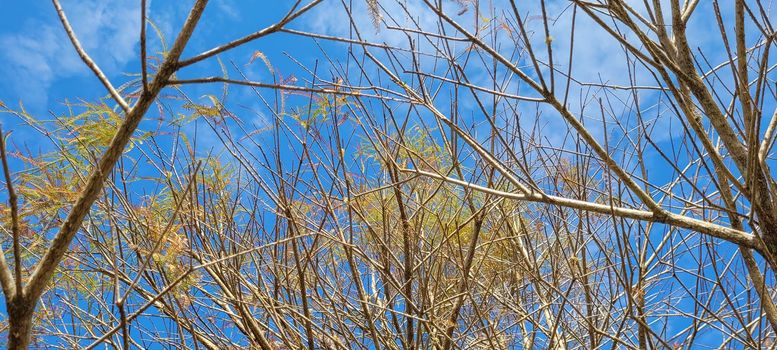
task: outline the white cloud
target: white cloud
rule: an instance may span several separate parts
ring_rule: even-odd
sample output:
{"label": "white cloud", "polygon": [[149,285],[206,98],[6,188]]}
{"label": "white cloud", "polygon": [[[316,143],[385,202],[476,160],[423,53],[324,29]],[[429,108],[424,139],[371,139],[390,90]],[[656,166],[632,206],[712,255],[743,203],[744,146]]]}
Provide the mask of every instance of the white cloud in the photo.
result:
{"label": "white cloud", "polygon": [[[629,65],[629,60],[634,61],[634,55],[628,55],[622,45],[588,15],[579,9],[573,22],[573,8],[568,0],[551,0],[546,2],[554,59],[555,69],[566,72],[572,44],[571,31],[575,30],[572,75],[578,82],[627,86],[634,84],[641,86],[655,86],[659,84],[649,69],[638,63]],[[669,141],[683,130],[676,126],[677,120],[665,104],[658,116],[656,107],[660,93],[652,89],[639,92],[639,106],[635,105],[633,94],[629,90],[609,89],[604,94],[600,88],[583,86],[573,83],[570,91],[569,108],[577,115],[585,103],[589,104],[585,121],[596,138],[603,142],[604,132],[596,101],[599,96],[612,103],[613,115],[607,116],[607,122],[617,120],[630,128],[634,125],[636,109],[643,111],[644,122],[657,125],[654,141]],[[701,50],[714,67],[727,59],[717,28],[711,2],[701,2],[688,25],[687,34],[694,46],[692,51]],[[398,22],[397,26],[438,33],[440,21],[421,0],[382,0],[384,21],[390,21],[389,16]],[[365,40],[404,48],[408,46],[408,37],[399,31],[382,28],[378,31],[373,29],[371,16],[365,1],[354,1],[351,13]],[[350,21],[340,1],[333,1],[322,5],[317,11],[315,19],[307,24],[310,31],[346,37],[350,35]],[[548,62],[545,46],[546,37],[538,1],[516,1],[518,11],[527,27],[531,42],[538,60]],[[548,143],[560,142],[568,130],[566,122],[545,106],[540,121],[545,127]],[[502,0],[494,0],[481,5],[481,24],[487,16],[499,23],[505,16],[513,25],[515,20],[510,4]],[[469,4],[469,10],[460,15],[456,12],[462,7],[454,0],[443,1],[446,14],[472,32],[475,12],[470,1],[457,1]],[[470,63],[466,68],[471,82],[489,88],[493,79],[485,69],[489,66]],[[504,30],[495,46],[507,58],[516,47]],[[434,70],[425,73],[440,73],[446,66],[439,61],[434,66],[421,57],[421,69]],[[533,66],[517,58],[510,59],[531,77],[537,77]],[[748,45],[762,39],[754,25],[749,25]],[[526,103],[519,106],[523,115],[533,116],[536,111],[535,105]],[[644,17],[649,17],[641,1],[628,2]],[[566,80],[562,74],[556,73],[556,91],[563,91]],[[723,20],[731,35],[733,28],[733,17],[725,12]],[[417,50],[427,53],[435,53],[421,38]],[[458,106],[464,110],[473,110],[474,104],[463,99]],[[669,0],[661,0],[665,17],[669,17]],[[731,0],[720,0],[720,6],[724,9],[732,8]],[[445,24],[446,35],[462,36]],[[549,68],[541,67],[543,76],[549,81]],[[518,91],[517,77],[511,83],[512,92]],[[468,47],[463,44],[453,49],[460,53]],[[533,96],[524,85],[522,93]],[[724,75],[724,82],[729,83],[732,77]],[[633,34],[625,34],[636,44]],[[380,55],[382,50],[374,49],[373,54]],[[400,57],[400,61],[407,64],[406,57]],[[492,13],[488,8],[493,5],[496,10]],[[406,6],[410,16],[401,7]],[[502,70],[498,78],[505,76]]]}
{"label": "white cloud", "polygon": [[240,14],[240,9],[238,9],[232,1],[228,0],[222,0],[216,2],[216,8],[223,14],[227,17],[233,20],[240,19],[241,15]]}
{"label": "white cloud", "polygon": [[[428,7],[420,1],[381,1],[381,15],[384,21],[390,26],[419,29],[432,32],[436,31],[438,19]],[[370,42],[385,43],[395,47],[408,48],[408,38],[402,31],[389,29],[384,26],[375,29],[372,15],[366,1],[354,1],[350,10],[351,16],[363,39]],[[310,17],[316,18],[307,23],[313,32],[343,37],[348,37],[350,33],[351,23],[347,13],[339,1],[332,1],[323,3],[315,8]],[[412,19],[408,14],[412,14]]]}
{"label": "white cloud", "polygon": [[[4,49],[0,54],[3,64],[3,74],[9,77],[9,87],[25,104],[36,108],[45,109],[48,102],[48,89],[58,79],[87,74],[91,74],[78,57],[53,10],[44,17],[29,20],[15,33],[8,33],[0,36],[0,44]],[[136,57],[136,47],[140,25],[140,9],[138,1],[130,0],[110,1],[87,0],[83,1],[64,1],[63,7],[83,47],[109,77],[116,76],[130,60]]]}

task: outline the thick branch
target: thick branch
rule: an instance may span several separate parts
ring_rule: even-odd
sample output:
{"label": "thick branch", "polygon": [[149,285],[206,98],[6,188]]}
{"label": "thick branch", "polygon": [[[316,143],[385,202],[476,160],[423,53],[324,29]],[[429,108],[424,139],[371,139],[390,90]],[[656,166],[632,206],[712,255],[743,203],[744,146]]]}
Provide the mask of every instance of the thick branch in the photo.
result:
{"label": "thick branch", "polygon": [[661,223],[680,228],[688,229],[739,244],[757,251],[762,252],[763,247],[758,239],[749,233],[708,222],[672,213],[667,213],[663,217],[647,211],[595,203],[562,197],[542,194],[521,194],[501,191],[481,186],[465,181],[444,176],[435,173],[413,169],[400,169],[406,173],[413,173],[459,185],[477,191],[516,200],[543,203],[603,214],[649,222]]}
{"label": "thick branch", "polygon": [[517,75],[526,83],[546,98],[547,102],[557,110],[564,118],[578,133],[595,152],[618,177],[647,207],[651,209],[656,216],[660,217],[668,214],[652,198],[649,193],[645,192],[631,177],[627,172],[618,165],[610,155],[595,139],[580,121],[559,101],[555,97],[552,92],[548,91],[533,80],[524,72],[509,60],[503,56],[493,48],[485,43],[476,36],[468,31],[436,7],[428,0],[423,0],[437,15],[448,23],[461,33],[470,39],[471,42],[481,48],[507,68]]}
{"label": "thick branch", "polygon": [[773,330],[777,333],[777,308],[774,303],[770,292],[770,288],[768,288],[756,262],[750,250],[743,248],[740,251],[749,275],[757,293],[761,301],[761,307]]}
{"label": "thick branch", "polygon": [[206,5],[209,0],[198,0],[193,7],[184,25],[173,46],[148,90],[142,94],[136,105],[132,108],[114,136],[98,165],[92,172],[83,189],[79,198],[66,219],[30,278],[30,282],[24,287],[24,293],[34,304],[41,295],[59,263],[62,259],[88,211],[102,189],[107,178],[117,162],[142,118],[170,77],[176,70],[178,60],[196,25]]}
{"label": "thick branch", "polygon": [[327,94],[357,97],[373,98],[401,102],[407,101],[403,99],[392,98],[374,94],[368,94],[357,91],[352,87],[348,87],[343,89],[319,88],[281,84],[265,83],[252,81],[231,79],[219,77],[204,77],[206,78],[186,79],[173,79],[168,82],[168,85],[202,84],[209,83],[223,83],[261,88],[267,88],[281,91],[314,93],[321,94]]}
{"label": "thick branch", "polygon": [[12,277],[10,270],[5,259],[4,252],[0,248],[0,282],[7,301],[13,298],[16,290],[20,290],[21,278],[20,258],[18,246],[19,229],[18,220],[18,210],[17,197],[14,190],[7,160],[7,154],[5,146],[5,136],[0,128],[0,156],[2,160],[3,169],[9,198],[9,202],[11,213],[12,227],[13,249],[16,277]]}

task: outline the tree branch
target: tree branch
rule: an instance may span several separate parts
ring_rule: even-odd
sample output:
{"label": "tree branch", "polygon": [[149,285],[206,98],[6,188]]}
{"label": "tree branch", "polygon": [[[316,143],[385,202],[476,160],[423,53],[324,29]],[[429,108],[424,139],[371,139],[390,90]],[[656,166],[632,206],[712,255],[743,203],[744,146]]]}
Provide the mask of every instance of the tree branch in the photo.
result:
{"label": "tree branch", "polygon": [[235,40],[221,46],[214,48],[188,59],[183,60],[179,63],[180,67],[185,67],[221,53],[246,43],[279,31],[285,25],[314,7],[323,0],[315,0],[295,12],[291,12],[278,22],[272,25],[251,34]]}
{"label": "tree branch", "polygon": [[148,91],[148,86],[147,65],[146,58],[147,60],[146,37],[146,0],[141,0],[141,19],[140,40],[141,62],[141,71],[142,79],[143,91]]}
{"label": "tree branch", "polygon": [[88,211],[102,189],[107,178],[122,154],[132,135],[144,115],[166,83],[168,78],[175,72],[178,60],[185,46],[192,34],[204,10],[208,0],[198,0],[191,10],[187,19],[172,48],[165,59],[151,85],[149,90],[142,93],[137,103],[130,111],[118,130],[97,166],[92,172],[83,189],[79,198],[62,225],[59,232],[52,241],[51,245],[37,266],[24,290],[24,295],[29,296],[34,303],[40,297],[59,263],[62,259]]}
{"label": "tree branch", "polygon": [[103,73],[101,70],[85,51],[81,45],[74,32],[60,4],[59,0],[51,0],[54,6],[61,22],[73,46],[82,60],[94,73],[109,92],[113,98],[126,113],[130,113],[130,108],[126,102],[115,89],[107,77]]}
{"label": "tree branch", "polygon": [[13,187],[12,180],[7,160],[7,153],[5,145],[5,136],[0,127],[0,156],[2,160],[3,169],[7,187],[11,214],[12,226],[13,249],[15,269],[15,278],[11,276],[11,273],[6,261],[4,252],[0,248],[0,282],[7,301],[14,297],[16,291],[21,289],[21,269],[19,248],[18,237],[19,239],[18,208],[17,197]]}
{"label": "tree branch", "polygon": [[406,173],[412,173],[463,186],[469,189],[510,199],[533,202],[543,203],[603,214],[649,222],[661,223],[702,233],[729,241],[762,252],[763,247],[760,241],[752,234],[712,223],[668,212],[665,216],[659,216],[652,212],[647,211],[595,203],[545,194],[523,194],[506,192],[481,186],[462,180],[456,179],[425,171],[413,169],[400,169]]}
{"label": "tree branch", "polygon": [[480,39],[468,31],[463,27],[436,7],[428,0],[424,0],[428,7],[444,20],[465,36],[469,38],[471,42],[481,48],[498,61],[521,78],[526,83],[543,96],[551,106],[559,112],[569,125],[570,124],[604,162],[648,208],[650,208],[656,216],[662,216],[667,215],[666,211],[653,200],[649,193],[645,192],[638,184],[636,184],[629,174],[618,165],[609,154],[595,139],[580,121],[559,101],[555,97],[551,91],[549,91],[529,77],[528,75],[510,61]]}

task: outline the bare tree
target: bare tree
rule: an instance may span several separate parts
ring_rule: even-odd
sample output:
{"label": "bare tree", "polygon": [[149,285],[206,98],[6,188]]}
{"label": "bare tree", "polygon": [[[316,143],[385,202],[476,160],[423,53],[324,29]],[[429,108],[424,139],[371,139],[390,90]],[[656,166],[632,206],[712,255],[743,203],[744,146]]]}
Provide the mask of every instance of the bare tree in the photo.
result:
{"label": "bare tree", "polygon": [[[169,85],[170,77],[180,69],[279,30],[286,24],[316,5],[320,1],[314,1],[300,8],[295,4],[284,18],[264,29],[187,59],[181,59],[181,55],[193,33],[198,22],[207,4],[207,0],[196,1],[174,42],[155,72],[148,72],[145,47],[142,46],[141,58],[142,64],[142,89],[131,104],[114,87],[81,46],[58,0],[51,0],[63,26],[80,57],[106,88],[124,116],[114,135],[84,182],[78,198],[60,225],[59,230],[50,242],[48,247],[37,262],[31,274],[26,277],[22,275],[22,267],[18,225],[17,201],[6,162],[4,162],[6,179],[11,205],[14,266],[14,273],[11,272],[4,258],[0,259],[0,277],[8,311],[8,347],[12,349],[26,349],[30,341],[33,314],[38,302],[51,280],[56,268],[62,261],[88,212],[104,187],[105,182],[123,153],[140,122],[163,88]],[[141,1],[143,17],[139,19],[146,28],[145,1]],[[145,43],[145,29],[141,33],[141,46]],[[123,300],[119,298],[116,302],[121,309]]]}
{"label": "bare tree", "polygon": [[[31,343],[63,348],[138,347],[302,349],[603,348],[772,348],[777,334],[774,286],[777,244],[776,184],[771,167],[777,115],[763,119],[764,109],[774,109],[771,8],[760,1],[494,1],[367,1],[293,2],[286,16],[264,29],[186,59],[180,57],[208,1],[197,1],[170,49],[155,67],[146,55],[144,1],[141,37],[141,75],[117,90],[82,49],[57,0],[52,1],[78,53],[109,91],[109,99],[71,107],[82,112],[45,121],[8,109],[51,140],[57,151],[45,154],[10,152],[0,143],[9,202],[3,210],[13,262],[0,255],[0,277],[8,309],[8,348],[27,348]],[[222,65],[222,76],[178,77],[177,71],[273,33],[319,47],[319,61],[289,59],[299,70],[285,76],[261,50],[245,60],[266,67],[273,81],[251,81],[243,64]],[[286,26],[316,6],[340,25],[340,32],[311,32]],[[584,54],[607,40],[611,49],[605,77]],[[135,132],[153,104],[167,115],[153,133]],[[234,88],[250,89],[261,110],[246,108],[229,93]],[[10,172],[7,156],[14,156],[36,171]],[[203,101],[190,97],[193,85],[218,91]],[[204,132],[217,141],[208,152],[197,146]],[[697,28],[713,24],[716,33],[702,40]],[[250,123],[252,114],[269,116],[264,125]]]}

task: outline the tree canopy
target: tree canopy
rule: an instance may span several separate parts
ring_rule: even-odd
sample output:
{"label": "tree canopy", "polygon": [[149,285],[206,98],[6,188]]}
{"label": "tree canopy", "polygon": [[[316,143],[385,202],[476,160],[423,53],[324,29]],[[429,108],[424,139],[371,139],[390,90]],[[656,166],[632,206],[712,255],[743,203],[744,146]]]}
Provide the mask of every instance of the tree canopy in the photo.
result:
{"label": "tree canopy", "polygon": [[[100,85],[96,96],[74,89],[52,107],[29,106],[27,92],[0,102],[2,174],[0,281],[5,302],[0,324],[8,349],[44,348],[343,349],[623,349],[772,348],[777,344],[777,309],[774,305],[777,261],[777,173],[772,172],[777,124],[771,3],[759,0],[624,0],[446,1],[416,0],[302,0],[262,4],[199,0],[163,4],[142,0],[75,3],[51,0],[52,18],[65,45],[56,46],[64,71],[71,53],[85,72],[78,77]],[[95,45],[75,10],[94,9],[110,21],[133,23],[120,32],[129,44]],[[0,34],[9,51],[40,47],[27,40],[8,39]],[[35,81],[30,66],[21,65],[8,80]],[[125,64],[105,65],[109,55]]]}

